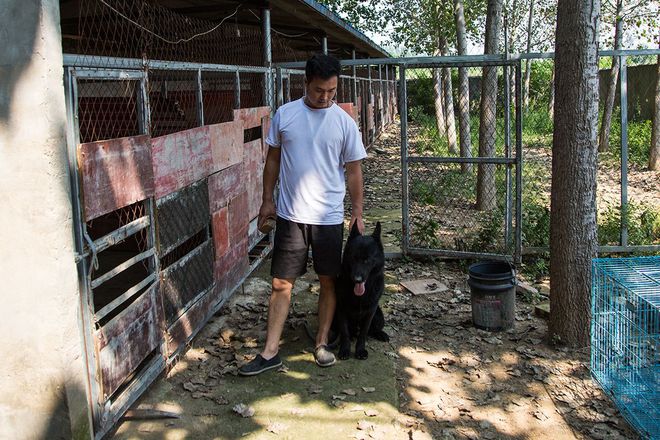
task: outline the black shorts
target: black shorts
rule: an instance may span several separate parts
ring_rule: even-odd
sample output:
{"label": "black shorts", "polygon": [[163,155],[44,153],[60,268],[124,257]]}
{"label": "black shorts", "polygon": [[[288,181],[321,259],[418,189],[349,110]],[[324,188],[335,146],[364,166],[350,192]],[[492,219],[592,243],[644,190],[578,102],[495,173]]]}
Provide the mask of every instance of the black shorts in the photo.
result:
{"label": "black shorts", "polygon": [[271,275],[276,278],[285,279],[296,278],[306,273],[309,248],[311,244],[314,271],[320,276],[337,276],[340,271],[343,234],[343,224],[331,225],[310,225],[293,222],[277,216],[271,270]]}

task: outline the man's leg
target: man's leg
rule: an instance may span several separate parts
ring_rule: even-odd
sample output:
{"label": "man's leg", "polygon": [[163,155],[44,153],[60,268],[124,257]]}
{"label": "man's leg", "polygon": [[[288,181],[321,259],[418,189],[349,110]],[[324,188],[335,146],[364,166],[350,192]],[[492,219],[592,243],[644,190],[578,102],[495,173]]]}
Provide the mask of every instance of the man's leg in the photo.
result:
{"label": "man's leg", "polygon": [[277,278],[273,278],[272,283],[272,291],[269,302],[267,333],[265,346],[261,354],[264,359],[270,359],[278,353],[280,340],[286,319],[288,315],[292,289],[295,282],[295,278],[283,279]]}
{"label": "man's leg", "polygon": [[316,347],[328,344],[328,335],[332,322],[336,305],[335,282],[335,277],[329,276],[323,276],[319,275],[320,287],[320,292],[318,304],[318,315],[319,327],[316,339]]}

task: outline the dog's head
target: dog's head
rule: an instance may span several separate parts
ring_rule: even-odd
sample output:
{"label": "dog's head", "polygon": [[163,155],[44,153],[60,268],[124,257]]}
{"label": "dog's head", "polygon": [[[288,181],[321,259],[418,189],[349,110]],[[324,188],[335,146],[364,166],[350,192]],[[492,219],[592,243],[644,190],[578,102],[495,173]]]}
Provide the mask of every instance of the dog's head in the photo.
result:
{"label": "dog's head", "polygon": [[381,235],[381,225],[378,221],[372,235],[362,235],[359,231],[356,224],[353,225],[344,250],[342,261],[343,269],[350,279],[354,284],[354,294],[361,297],[365,292],[365,284],[368,278],[371,274],[382,270],[384,263],[384,253],[380,235]]}

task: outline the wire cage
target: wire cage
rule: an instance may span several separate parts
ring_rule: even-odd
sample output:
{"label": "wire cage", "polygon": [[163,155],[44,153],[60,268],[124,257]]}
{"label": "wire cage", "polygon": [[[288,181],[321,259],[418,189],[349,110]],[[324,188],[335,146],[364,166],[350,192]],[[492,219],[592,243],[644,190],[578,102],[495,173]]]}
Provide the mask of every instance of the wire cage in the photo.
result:
{"label": "wire cage", "polygon": [[593,259],[591,342],[591,372],[598,383],[608,393],[624,416],[638,431],[643,439],[660,439],[660,257],[634,257],[636,258]]}

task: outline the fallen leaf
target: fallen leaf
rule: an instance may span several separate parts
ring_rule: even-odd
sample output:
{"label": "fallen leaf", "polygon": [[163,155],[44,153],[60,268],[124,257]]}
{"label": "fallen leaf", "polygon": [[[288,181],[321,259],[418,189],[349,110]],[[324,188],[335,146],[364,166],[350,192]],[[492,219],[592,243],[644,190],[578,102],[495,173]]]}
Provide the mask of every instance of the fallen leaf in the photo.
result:
{"label": "fallen leaf", "polygon": [[355,396],[357,394],[355,390],[351,389],[346,389],[342,390],[342,393],[351,396]]}
{"label": "fallen leaf", "polygon": [[310,386],[309,391],[310,394],[320,394],[323,390],[321,386],[315,384]]}
{"label": "fallen leaf", "polygon": [[360,430],[364,431],[368,430],[372,430],[374,429],[374,425],[371,423],[364,420],[360,420],[357,425],[357,429]]}
{"label": "fallen leaf", "polygon": [[346,395],[333,395],[332,398],[334,400],[344,400],[346,399]]}
{"label": "fallen leaf", "polygon": [[362,387],[362,390],[366,393],[371,393],[376,391],[375,387]]}
{"label": "fallen leaf", "polygon": [[390,351],[391,352],[385,352],[385,356],[386,355],[393,358],[398,359],[399,359],[399,355],[395,353]]}
{"label": "fallen leaf", "polygon": [[379,415],[379,413],[377,410],[373,409],[368,409],[366,410],[365,411],[365,415],[369,417],[374,417]]}
{"label": "fallen leaf", "polygon": [[233,411],[245,418],[251,417],[255,415],[255,410],[251,407],[242,403],[238,404],[233,407]]}

